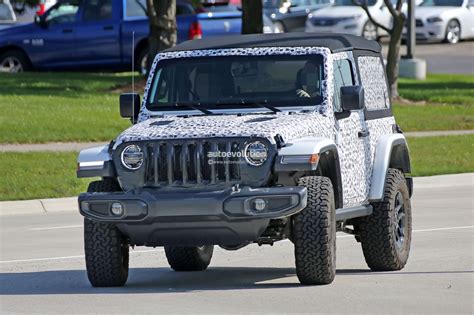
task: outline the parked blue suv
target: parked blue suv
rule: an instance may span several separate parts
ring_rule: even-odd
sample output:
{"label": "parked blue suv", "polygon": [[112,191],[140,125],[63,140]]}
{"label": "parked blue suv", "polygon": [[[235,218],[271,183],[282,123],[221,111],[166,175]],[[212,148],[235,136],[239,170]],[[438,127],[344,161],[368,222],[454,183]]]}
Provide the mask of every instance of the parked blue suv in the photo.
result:
{"label": "parked blue suv", "polygon": [[[149,32],[149,25],[146,13],[146,0],[61,0],[40,17],[36,17],[35,22],[11,27],[0,31],[0,72],[19,72],[28,70],[83,69],[109,68],[118,70],[131,68],[132,56],[134,56],[138,71],[145,72],[148,48],[147,39]],[[177,11],[178,42],[209,36],[229,34],[239,34],[241,30],[241,12],[237,10],[218,10],[218,12],[206,12],[196,13],[191,3],[184,0],[177,0]],[[134,45],[132,48],[132,35],[134,31],[135,37]]]}

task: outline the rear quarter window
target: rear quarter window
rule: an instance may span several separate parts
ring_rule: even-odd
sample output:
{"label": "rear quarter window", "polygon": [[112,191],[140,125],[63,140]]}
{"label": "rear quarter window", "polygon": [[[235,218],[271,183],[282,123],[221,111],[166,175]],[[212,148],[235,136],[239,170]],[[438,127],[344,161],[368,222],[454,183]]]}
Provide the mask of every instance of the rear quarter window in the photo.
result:
{"label": "rear quarter window", "polygon": [[365,93],[365,106],[367,110],[382,110],[390,107],[389,95],[387,85],[387,83],[381,58],[373,56],[360,56],[358,59],[359,70],[361,82]]}

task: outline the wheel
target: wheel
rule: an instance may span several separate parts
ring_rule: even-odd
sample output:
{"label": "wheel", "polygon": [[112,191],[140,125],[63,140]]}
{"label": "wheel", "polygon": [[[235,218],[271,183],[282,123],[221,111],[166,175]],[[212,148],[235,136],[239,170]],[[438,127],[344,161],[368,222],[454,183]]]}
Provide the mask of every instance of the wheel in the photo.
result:
{"label": "wheel", "polygon": [[276,21],[275,23],[274,21],[274,25],[275,33],[284,33],[286,32],[285,27],[283,23],[279,21]]}
{"label": "wheel", "polygon": [[364,24],[362,34],[363,37],[369,40],[377,40],[378,38],[378,31],[376,26],[369,20]]}
{"label": "wheel", "polygon": [[169,246],[165,246],[165,253],[169,264],[172,269],[176,271],[201,271],[207,269],[211,261],[212,256],[214,247],[213,245],[208,245],[204,246],[182,247]]}
{"label": "wheel", "polygon": [[387,175],[383,199],[381,202],[373,203],[373,214],[359,220],[358,229],[364,255],[366,261],[369,267],[375,271],[392,271],[402,269],[406,264],[410,250],[412,226],[411,209],[409,193],[405,178],[401,171],[394,169],[389,169]]}
{"label": "wheel", "polygon": [[460,40],[461,32],[461,28],[459,22],[456,20],[450,20],[447,25],[446,30],[445,38],[445,42],[452,44],[457,44]]}
{"label": "wheel", "polygon": [[329,284],[334,280],[336,269],[336,236],[335,205],[333,189],[330,179],[326,177],[310,176],[312,177],[304,177],[299,180],[298,185],[306,187],[308,192],[308,203],[306,208],[294,216],[293,221],[292,237],[295,247],[295,254],[296,272],[300,283],[312,285]]}
{"label": "wheel", "polygon": [[148,57],[148,48],[146,47],[140,51],[136,60],[136,64],[135,67],[136,71],[138,71],[144,76],[146,76],[148,71],[147,67]]}
{"label": "wheel", "polygon": [[31,65],[29,61],[27,56],[21,51],[17,50],[11,50],[4,53],[0,56],[0,72],[17,73],[26,71],[31,70]]}
{"label": "wheel", "polygon": [[[93,287],[110,287],[123,286],[126,282],[128,277],[129,263],[129,244],[116,227],[112,224],[97,222],[84,218],[84,236],[86,268],[89,281]],[[106,192],[119,191],[120,188],[116,181],[108,178],[103,180],[90,183],[88,192]]]}

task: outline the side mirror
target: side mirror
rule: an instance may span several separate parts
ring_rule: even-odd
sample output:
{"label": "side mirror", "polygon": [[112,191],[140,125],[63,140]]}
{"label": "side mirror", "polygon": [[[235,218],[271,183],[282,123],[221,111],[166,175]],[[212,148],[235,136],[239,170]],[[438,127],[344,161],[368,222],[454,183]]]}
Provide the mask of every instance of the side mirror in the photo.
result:
{"label": "side mirror", "polygon": [[364,102],[365,104],[364,95],[364,90],[362,86],[342,86],[341,89],[341,97],[342,109],[345,111],[359,110],[364,108]]}
{"label": "side mirror", "polygon": [[124,93],[120,95],[120,114],[122,118],[130,118],[132,122],[132,123],[136,123],[140,109],[140,97],[138,93]]}
{"label": "side mirror", "polygon": [[35,15],[34,20],[34,22],[40,26],[40,27],[45,28],[47,27],[47,24],[45,19],[43,15],[41,16]]}

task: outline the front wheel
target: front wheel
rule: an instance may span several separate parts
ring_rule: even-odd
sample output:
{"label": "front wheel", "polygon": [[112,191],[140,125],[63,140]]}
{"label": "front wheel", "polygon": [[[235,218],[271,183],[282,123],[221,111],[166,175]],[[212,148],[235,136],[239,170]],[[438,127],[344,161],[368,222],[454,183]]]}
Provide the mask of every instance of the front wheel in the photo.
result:
{"label": "front wheel", "polygon": [[361,243],[365,259],[369,267],[375,271],[391,271],[403,269],[408,259],[411,241],[412,223],[410,198],[408,189],[405,178],[402,172],[396,169],[389,169],[386,177],[384,195],[382,201],[372,204],[373,208],[373,213],[369,216],[359,219],[358,229]]}
{"label": "front wheel", "polygon": [[[86,266],[88,279],[93,287],[111,287],[122,286],[127,282],[129,267],[129,245],[127,241],[117,228],[112,224],[97,222],[84,218],[84,242]],[[92,182],[89,186],[88,192],[111,192],[121,190],[116,181],[109,179],[103,179],[105,180]]]}
{"label": "front wheel", "polygon": [[309,177],[304,177],[299,180],[298,185],[306,187],[308,194],[307,207],[293,217],[293,224],[292,237],[295,248],[295,256],[296,272],[299,280],[302,284],[317,285],[327,284],[331,283],[334,279],[336,271],[336,231],[334,194],[332,184],[328,177],[311,176]]}
{"label": "front wheel", "polygon": [[15,50],[11,50],[4,53],[0,56],[0,72],[13,73],[18,73],[26,71],[31,70],[31,65],[29,61],[27,56],[21,51]]}
{"label": "front wheel", "polygon": [[165,246],[165,253],[169,264],[172,269],[176,271],[201,271],[206,270],[210,263],[213,253],[214,245],[208,245],[204,246],[193,246],[189,247],[175,246]]}
{"label": "front wheel", "polygon": [[447,25],[446,30],[445,38],[445,42],[452,44],[456,44],[460,41],[461,33],[461,28],[459,22],[456,20],[450,20]]}

